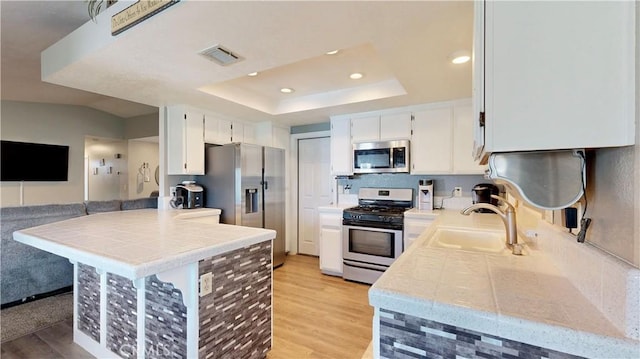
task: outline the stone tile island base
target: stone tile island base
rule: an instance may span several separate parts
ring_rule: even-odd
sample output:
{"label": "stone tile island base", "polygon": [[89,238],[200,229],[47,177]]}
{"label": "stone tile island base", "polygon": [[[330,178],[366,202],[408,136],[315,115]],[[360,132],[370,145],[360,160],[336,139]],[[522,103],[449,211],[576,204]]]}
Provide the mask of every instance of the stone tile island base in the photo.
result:
{"label": "stone tile island base", "polygon": [[[74,341],[96,357],[147,358],[265,358],[271,346],[272,270],[271,255],[271,240],[234,250],[174,269],[133,281],[124,277],[97,269],[88,264],[76,262],[74,266],[75,303],[74,314]],[[207,273],[212,273],[213,281],[212,293],[199,296],[199,277]]]}
{"label": "stone tile island base", "polygon": [[386,358],[533,358],[566,359],[583,358],[577,356],[510,340],[503,338],[445,324],[381,308],[377,308],[379,320],[379,358]]}

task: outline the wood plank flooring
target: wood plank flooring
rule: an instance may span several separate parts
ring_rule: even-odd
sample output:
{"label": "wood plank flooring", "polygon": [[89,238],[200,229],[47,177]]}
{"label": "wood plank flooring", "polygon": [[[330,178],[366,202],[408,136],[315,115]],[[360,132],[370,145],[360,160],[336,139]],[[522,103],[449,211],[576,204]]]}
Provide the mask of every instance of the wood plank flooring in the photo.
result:
{"label": "wood plank flooring", "polygon": [[[367,293],[370,286],[345,281],[341,278],[322,275],[319,270],[318,258],[299,255],[287,257],[286,264],[274,271],[274,312],[273,325],[274,329],[272,348],[268,355],[268,359],[340,359],[360,359],[371,341],[373,308],[368,305]],[[90,354],[72,342],[72,320],[68,319],[55,325],[10,341],[2,343],[0,356],[4,359],[30,359],[61,358],[68,359],[91,358]]]}
{"label": "wood plank flooring", "polygon": [[318,258],[298,255],[288,257],[285,265],[274,271],[274,337],[272,349],[267,358],[272,359],[297,358],[355,358],[360,359],[371,341],[373,308],[368,305],[368,285],[344,281],[341,277],[326,276],[319,272]]}

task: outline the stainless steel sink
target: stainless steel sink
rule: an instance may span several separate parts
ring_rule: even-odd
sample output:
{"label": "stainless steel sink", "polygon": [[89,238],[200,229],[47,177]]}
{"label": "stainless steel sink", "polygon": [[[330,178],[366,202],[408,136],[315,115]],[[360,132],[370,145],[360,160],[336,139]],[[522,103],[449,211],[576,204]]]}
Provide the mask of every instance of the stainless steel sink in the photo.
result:
{"label": "stainless steel sink", "polygon": [[505,231],[499,231],[480,230],[470,229],[445,228],[438,228],[433,234],[428,246],[432,247],[447,248],[469,251],[500,254],[507,254],[509,253],[505,240]]}

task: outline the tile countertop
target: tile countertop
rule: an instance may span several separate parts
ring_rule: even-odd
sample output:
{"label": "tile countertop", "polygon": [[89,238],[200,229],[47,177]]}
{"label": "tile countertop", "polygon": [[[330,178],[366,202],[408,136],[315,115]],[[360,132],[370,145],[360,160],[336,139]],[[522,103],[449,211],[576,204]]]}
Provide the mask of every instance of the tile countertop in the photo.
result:
{"label": "tile countertop", "polygon": [[275,231],[266,229],[193,221],[189,219],[216,214],[215,210],[167,210],[144,209],[140,210],[118,211],[93,214],[22,230],[14,232],[14,240],[68,258],[72,261],[78,261],[134,280],[192,263],[225,252],[275,238]]}
{"label": "tile countertop", "polygon": [[371,306],[388,309],[521,342],[582,356],[594,358],[640,358],[640,342],[627,338],[602,315],[541,252],[528,248],[525,256],[499,255],[431,247],[427,245],[434,231],[439,227],[473,228],[489,230],[504,229],[503,223],[497,215],[480,213],[464,216],[455,211],[439,211],[435,221],[397,261],[392,265],[370,289],[369,298]]}
{"label": "tile countertop", "polygon": [[441,210],[421,210],[417,208],[412,208],[404,212],[404,217],[406,218],[417,219],[428,219],[432,220],[438,218],[439,214],[445,212]]}

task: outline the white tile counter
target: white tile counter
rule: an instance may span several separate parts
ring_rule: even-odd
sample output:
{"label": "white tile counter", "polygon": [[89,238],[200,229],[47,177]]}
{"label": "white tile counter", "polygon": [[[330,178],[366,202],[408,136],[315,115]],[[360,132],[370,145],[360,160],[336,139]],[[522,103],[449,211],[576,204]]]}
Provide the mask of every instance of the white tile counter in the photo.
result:
{"label": "white tile counter", "polygon": [[412,208],[404,212],[404,216],[405,218],[416,219],[420,219],[433,220],[437,218],[438,218],[439,214],[445,211],[437,210],[421,210],[417,208]]}
{"label": "white tile counter", "polygon": [[504,230],[503,223],[497,215],[481,213],[464,216],[455,211],[440,211],[433,224],[415,242],[382,276],[372,287],[369,293],[370,304],[377,308],[374,320],[374,351],[379,354],[379,344],[380,308],[499,337],[575,355],[593,358],[640,358],[640,342],[628,338],[602,315],[541,252],[528,248],[525,256],[503,255],[431,247],[427,245],[434,231],[441,227],[473,228],[489,230]]}
{"label": "white tile counter", "polygon": [[166,210],[144,209],[143,210],[119,211],[99,213],[18,231],[14,233],[14,240],[82,263],[90,263],[94,266],[130,279],[138,279],[174,268],[235,249],[275,238],[275,231],[271,230],[212,223],[197,220],[213,214],[205,209],[199,210]]}

